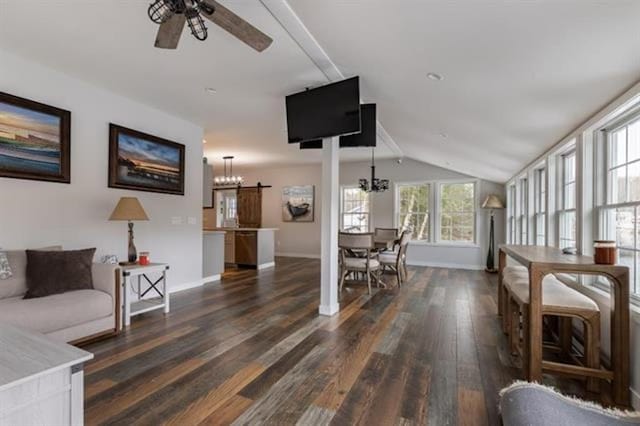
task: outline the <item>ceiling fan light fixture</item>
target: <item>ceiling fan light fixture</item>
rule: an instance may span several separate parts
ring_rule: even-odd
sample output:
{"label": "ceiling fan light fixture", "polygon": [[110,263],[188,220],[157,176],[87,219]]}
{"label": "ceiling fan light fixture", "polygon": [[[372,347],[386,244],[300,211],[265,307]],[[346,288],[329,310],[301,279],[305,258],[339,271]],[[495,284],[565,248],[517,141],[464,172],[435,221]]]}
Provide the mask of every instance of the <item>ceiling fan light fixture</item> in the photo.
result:
{"label": "ceiling fan light fixture", "polygon": [[207,40],[208,32],[203,19],[197,9],[193,8],[189,8],[185,13],[187,19],[187,23],[190,29],[193,36],[197,39],[201,41]]}
{"label": "ceiling fan light fixture", "polygon": [[177,9],[176,5],[173,0],[156,0],[149,5],[148,11],[148,15],[151,20],[157,24],[161,24],[165,22],[172,16],[176,13]]}

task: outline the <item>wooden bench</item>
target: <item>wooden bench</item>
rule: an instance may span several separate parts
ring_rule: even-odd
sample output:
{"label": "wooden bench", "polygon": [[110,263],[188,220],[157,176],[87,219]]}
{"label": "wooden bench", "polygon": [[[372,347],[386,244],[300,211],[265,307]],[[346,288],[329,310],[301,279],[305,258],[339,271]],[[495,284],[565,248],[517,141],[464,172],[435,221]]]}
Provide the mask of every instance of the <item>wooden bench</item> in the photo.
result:
{"label": "wooden bench", "polygon": [[[610,378],[606,371],[600,369],[600,313],[598,305],[591,299],[579,292],[565,285],[551,275],[544,278],[542,285],[542,312],[544,316],[559,318],[559,327],[558,334],[560,346],[547,345],[548,348],[555,349],[570,357],[575,364],[568,364],[542,360],[542,371],[568,374],[587,378],[587,390],[594,392],[599,391],[599,378]],[[506,295],[506,304],[503,316],[503,322],[509,335],[510,345],[513,353],[521,353],[524,364],[529,359],[527,352],[528,344],[520,345],[520,333],[521,325],[520,318],[522,318],[523,341],[527,343],[529,339],[528,330],[529,279],[527,271],[517,268],[504,272],[503,284]],[[572,353],[572,321],[575,317],[584,324],[584,349],[582,359],[575,357]]]}

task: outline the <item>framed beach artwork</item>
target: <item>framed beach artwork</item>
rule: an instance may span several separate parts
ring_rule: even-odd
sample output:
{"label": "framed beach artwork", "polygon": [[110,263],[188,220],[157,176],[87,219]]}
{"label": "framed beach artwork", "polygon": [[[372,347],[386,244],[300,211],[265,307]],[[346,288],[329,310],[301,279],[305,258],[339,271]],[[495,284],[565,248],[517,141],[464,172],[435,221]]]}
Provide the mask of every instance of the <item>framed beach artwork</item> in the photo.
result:
{"label": "framed beach artwork", "polygon": [[181,144],[110,123],[109,166],[109,187],[180,195],[184,195],[185,157],[185,146]]}
{"label": "framed beach artwork", "polygon": [[26,99],[0,92],[0,177],[4,177],[70,183],[70,130],[71,112]]}
{"label": "framed beach artwork", "polygon": [[284,222],[314,222],[314,185],[305,185],[303,186],[293,186],[283,187],[282,200],[282,213]]}

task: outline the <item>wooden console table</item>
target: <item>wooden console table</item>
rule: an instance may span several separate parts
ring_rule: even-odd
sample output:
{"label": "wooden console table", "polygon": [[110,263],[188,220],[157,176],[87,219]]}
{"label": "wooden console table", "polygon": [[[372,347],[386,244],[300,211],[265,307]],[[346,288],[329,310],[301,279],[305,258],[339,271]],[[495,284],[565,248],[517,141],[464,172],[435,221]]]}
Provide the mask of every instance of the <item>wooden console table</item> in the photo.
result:
{"label": "wooden console table", "polygon": [[[530,347],[528,360],[524,364],[528,367],[525,375],[529,381],[540,381],[542,377],[542,279],[550,273],[567,273],[605,276],[611,281],[613,290],[611,308],[611,362],[613,399],[616,404],[626,407],[630,406],[630,343],[629,272],[628,267],[619,265],[596,265],[591,256],[563,254],[560,249],[553,247],[518,245],[501,245],[499,253],[499,287],[501,287],[503,270],[506,264],[506,256],[510,256],[529,269],[529,309],[529,330],[530,342],[523,342]],[[499,290],[499,304],[503,303],[501,292]]]}

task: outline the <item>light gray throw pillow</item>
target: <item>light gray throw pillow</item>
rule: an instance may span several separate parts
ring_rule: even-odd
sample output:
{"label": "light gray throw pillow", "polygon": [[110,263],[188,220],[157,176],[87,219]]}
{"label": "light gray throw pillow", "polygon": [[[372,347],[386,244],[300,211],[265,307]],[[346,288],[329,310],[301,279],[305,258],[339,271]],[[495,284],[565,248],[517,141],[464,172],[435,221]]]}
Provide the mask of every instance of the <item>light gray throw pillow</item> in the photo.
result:
{"label": "light gray throw pillow", "polygon": [[5,280],[11,278],[13,274],[12,273],[11,267],[10,267],[7,255],[5,252],[0,251],[0,280]]}

